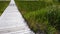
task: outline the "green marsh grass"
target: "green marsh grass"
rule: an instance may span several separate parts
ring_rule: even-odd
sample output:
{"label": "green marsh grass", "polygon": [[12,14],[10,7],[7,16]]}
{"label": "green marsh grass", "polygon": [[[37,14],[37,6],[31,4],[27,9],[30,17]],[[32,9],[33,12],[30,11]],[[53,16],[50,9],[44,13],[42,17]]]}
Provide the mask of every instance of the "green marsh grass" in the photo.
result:
{"label": "green marsh grass", "polygon": [[6,9],[9,4],[10,1],[0,1],[0,16],[2,14],[5,9]]}
{"label": "green marsh grass", "polygon": [[[52,10],[54,9],[52,8],[56,9],[58,8],[55,8],[53,7],[60,4],[52,1],[19,1],[15,0],[17,6],[19,10],[27,22],[28,26],[29,24],[30,29],[34,31],[35,32],[39,31],[37,30],[41,30],[45,32],[47,33],[45,34],[56,34],[56,33],[58,29],[54,28],[56,27],[53,27],[57,25],[52,26],[54,25],[51,25],[51,23],[49,19],[50,18],[48,17],[52,17],[48,15],[52,15],[48,13]],[[56,11],[57,12],[59,10]],[[54,10],[54,12],[52,14],[55,12]],[[60,13],[60,12],[59,11],[59,13]],[[55,17],[55,16],[54,15],[54,17]],[[59,18],[60,18],[60,17],[59,16]],[[53,18],[51,18],[51,19],[52,19]]]}

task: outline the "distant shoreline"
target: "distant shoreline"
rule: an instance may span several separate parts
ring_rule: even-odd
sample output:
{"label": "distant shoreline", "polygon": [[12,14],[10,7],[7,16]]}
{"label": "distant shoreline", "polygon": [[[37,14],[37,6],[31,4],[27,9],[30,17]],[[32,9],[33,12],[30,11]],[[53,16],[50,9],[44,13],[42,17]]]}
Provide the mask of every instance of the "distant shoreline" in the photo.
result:
{"label": "distant shoreline", "polygon": [[0,0],[1,1],[11,1],[9,0]]}

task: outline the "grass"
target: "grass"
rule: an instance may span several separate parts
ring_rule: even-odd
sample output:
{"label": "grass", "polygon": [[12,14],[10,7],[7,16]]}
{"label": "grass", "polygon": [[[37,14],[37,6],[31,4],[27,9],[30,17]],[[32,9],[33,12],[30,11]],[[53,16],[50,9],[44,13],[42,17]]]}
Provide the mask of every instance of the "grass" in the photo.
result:
{"label": "grass", "polygon": [[0,1],[0,16],[9,4],[10,1]]}
{"label": "grass", "polygon": [[[50,17],[51,19],[53,18],[51,16],[48,16],[52,14],[53,15],[53,13],[56,11],[57,12],[58,11],[60,13],[58,10],[58,9],[60,10],[60,8],[54,8],[54,7],[59,6],[60,7],[59,5],[60,5],[60,3],[56,1],[53,1],[51,0],[51,1],[47,1],[47,0],[44,1],[17,1],[17,0],[15,0],[16,4],[21,13],[27,22],[28,25],[29,25],[30,28],[31,28],[31,30],[33,30],[34,32],[37,32],[38,30],[41,30],[47,33],[46,34],[56,34],[56,33],[58,29],[56,29],[56,27],[55,27],[56,25],[53,26],[51,25],[52,22],[49,20],[49,17]],[[52,10],[55,10],[54,12],[52,13]],[[51,11],[51,14],[50,14],[50,11]],[[54,21],[53,19],[52,21]],[[56,17],[56,16],[53,16]],[[57,20],[57,17],[56,20]],[[55,9],[56,9],[56,10]],[[57,10],[57,11],[56,11]],[[59,16],[59,15],[58,15]],[[59,17],[60,18],[60,17]],[[54,19],[55,19],[55,18]]]}

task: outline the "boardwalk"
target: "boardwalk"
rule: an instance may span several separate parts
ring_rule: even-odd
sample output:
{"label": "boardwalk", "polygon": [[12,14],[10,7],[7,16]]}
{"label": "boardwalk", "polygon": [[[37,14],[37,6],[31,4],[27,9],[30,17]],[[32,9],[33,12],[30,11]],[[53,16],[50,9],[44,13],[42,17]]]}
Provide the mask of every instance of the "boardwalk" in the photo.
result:
{"label": "boardwalk", "polygon": [[0,17],[0,34],[34,34],[29,28],[23,18],[21,14],[18,10],[14,1],[15,0],[11,0],[10,4],[9,5],[5,10],[3,13]]}

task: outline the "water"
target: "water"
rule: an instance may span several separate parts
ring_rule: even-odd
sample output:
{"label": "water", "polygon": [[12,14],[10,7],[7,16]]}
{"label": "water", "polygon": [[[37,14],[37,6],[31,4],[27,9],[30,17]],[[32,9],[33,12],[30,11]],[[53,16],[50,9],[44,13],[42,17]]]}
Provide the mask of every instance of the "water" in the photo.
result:
{"label": "water", "polygon": [[18,10],[14,1],[15,0],[11,0],[10,4],[9,5],[5,10],[1,16],[0,17],[0,34],[34,34],[33,31],[31,31],[23,18],[21,14]]}

